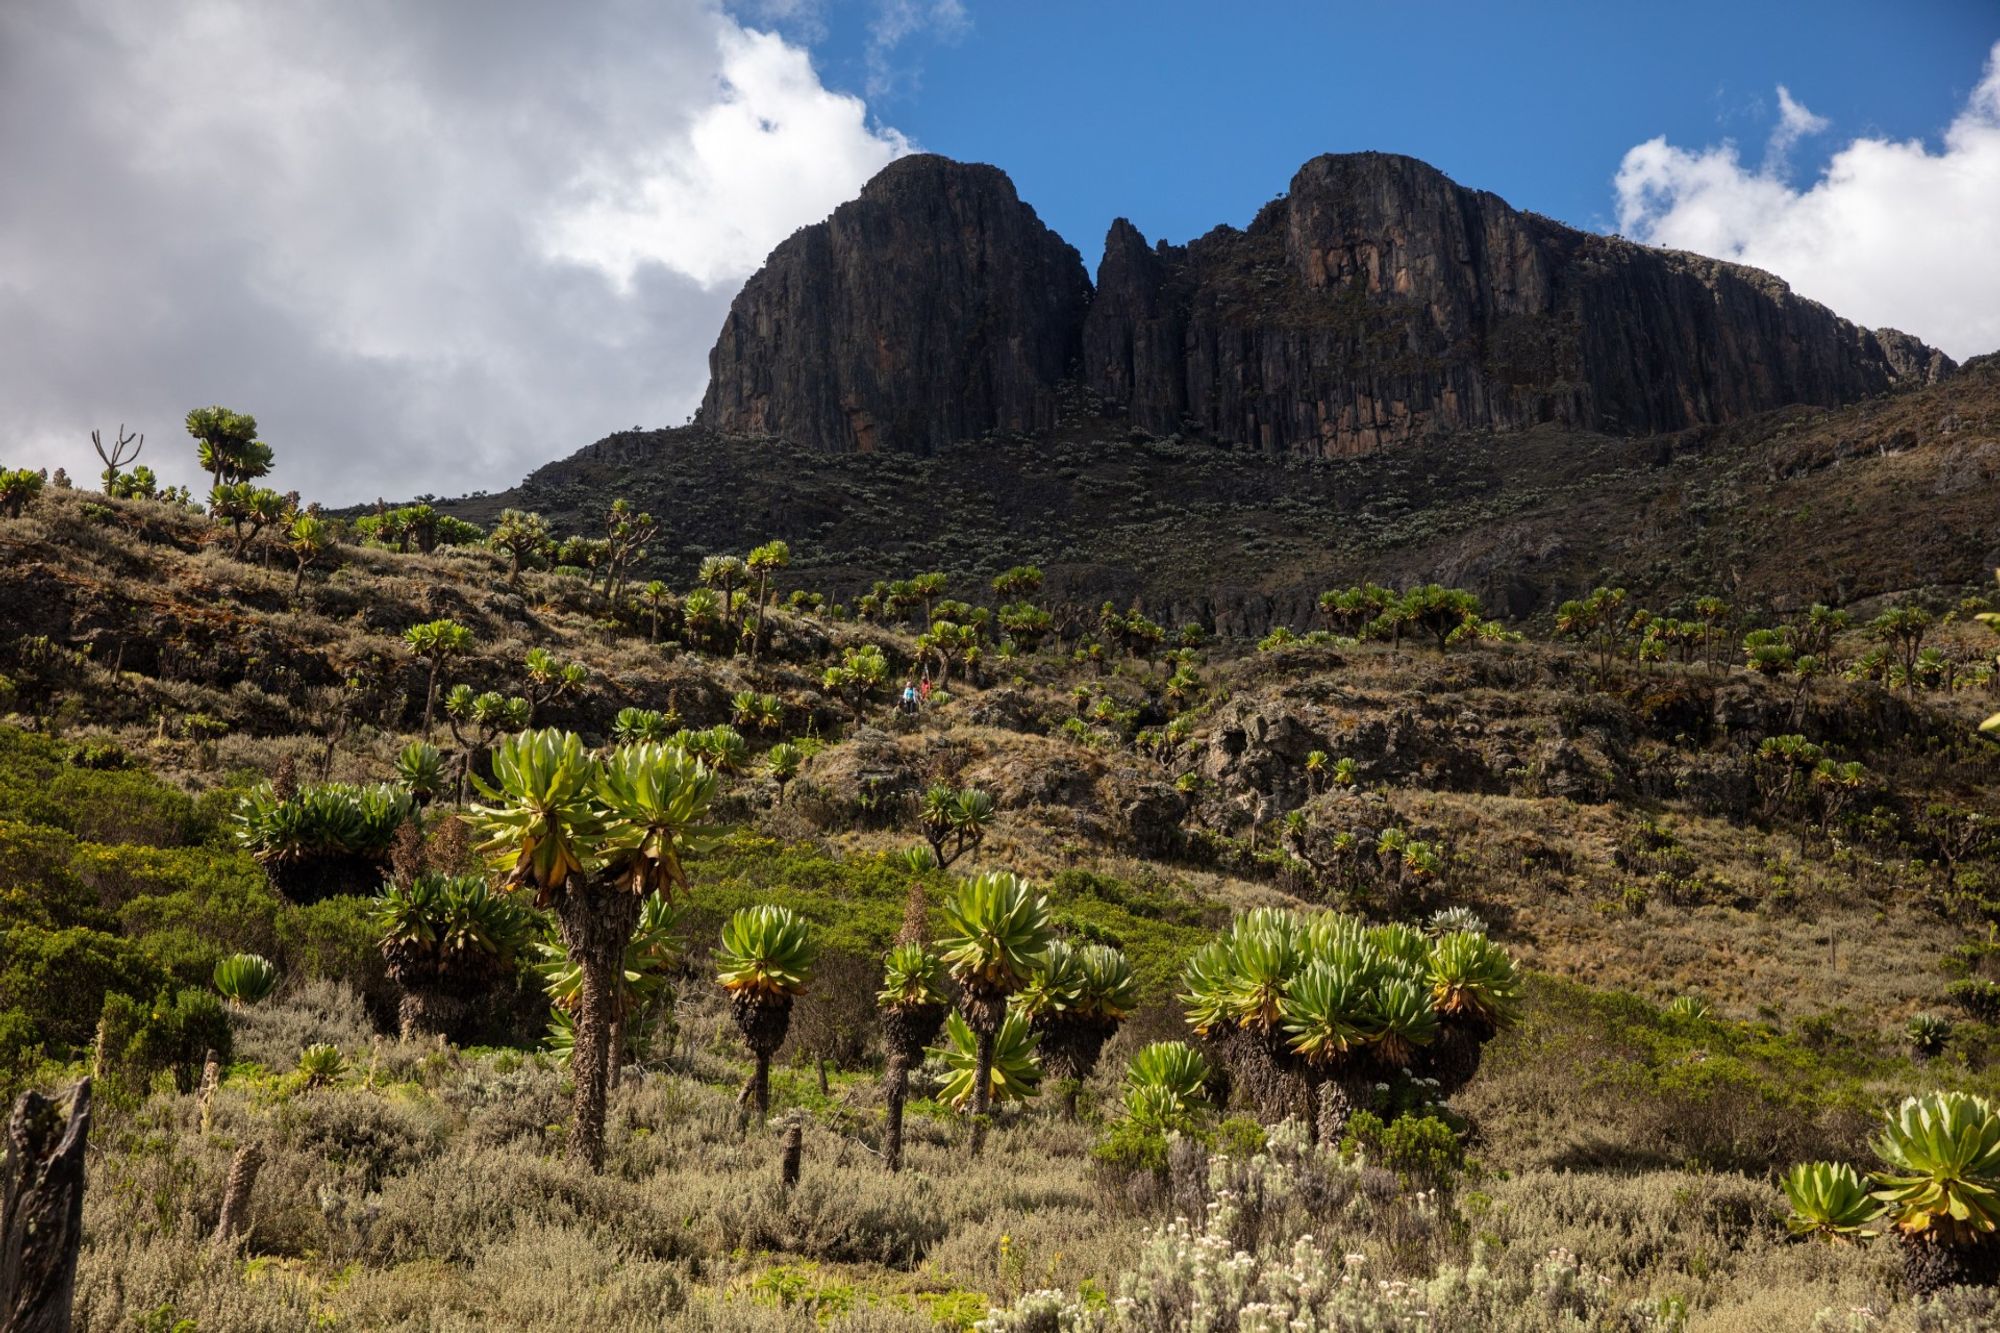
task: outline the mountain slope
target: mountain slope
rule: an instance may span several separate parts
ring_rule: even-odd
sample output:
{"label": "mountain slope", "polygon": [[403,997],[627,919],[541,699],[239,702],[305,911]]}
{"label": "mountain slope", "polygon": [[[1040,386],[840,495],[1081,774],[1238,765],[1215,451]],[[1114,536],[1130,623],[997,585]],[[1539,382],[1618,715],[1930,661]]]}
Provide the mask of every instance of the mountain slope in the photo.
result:
{"label": "mountain slope", "polygon": [[731,438],[702,428],[618,433],[537,471],[511,492],[445,503],[458,516],[489,522],[504,506],[539,509],[566,531],[589,531],[609,499],[622,495],[662,519],[651,567],[684,581],[701,555],[779,537],[790,541],[798,576],[840,595],[928,567],[984,575],[1026,560],[1045,566],[1054,598],[1087,608],[1107,597],[1228,633],[1261,634],[1275,623],[1309,624],[1319,589],[1369,578],[1397,584],[1434,579],[1475,589],[1496,613],[1530,618],[1597,582],[1623,583],[1647,598],[1690,596],[1707,588],[1780,609],[1814,600],[1849,602],[1930,585],[1985,585],[2000,554],[1991,496],[2000,472],[2000,361],[1981,357],[1942,383],[1829,411],[1798,407],[1644,440],[1549,427],[1414,443],[1355,460],[1282,459],[1182,441],[1131,438],[1118,420],[1097,415],[1079,390],[1050,434],[996,437],[923,456],[842,456],[771,438]]}

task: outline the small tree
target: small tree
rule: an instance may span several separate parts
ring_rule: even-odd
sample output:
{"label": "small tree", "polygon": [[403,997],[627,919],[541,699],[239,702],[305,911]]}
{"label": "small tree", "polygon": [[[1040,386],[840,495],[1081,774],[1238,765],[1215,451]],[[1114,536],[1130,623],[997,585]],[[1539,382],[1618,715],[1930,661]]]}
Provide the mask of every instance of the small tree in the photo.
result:
{"label": "small tree", "polygon": [[764,759],[766,771],[778,788],[778,804],[783,805],[785,798],[785,791],[790,782],[796,778],[805,755],[800,747],[790,742],[780,742],[767,751]]}
{"label": "small tree", "polygon": [[247,481],[220,485],[210,493],[209,514],[219,523],[227,523],[231,529],[232,552],[241,558],[265,528],[283,521],[289,509],[285,498],[269,488],[257,487]]}
{"label": "small tree", "polygon": [[144,437],[128,435],[122,423],[118,429],[118,436],[112,445],[106,447],[98,430],[91,430],[92,445],[105,466],[101,476],[105,494],[111,497],[119,494],[120,469],[126,464],[135,461],[143,447]]}
{"label": "small tree", "polygon": [[1613,661],[1617,658],[1620,646],[1631,632],[1631,622],[1625,610],[1627,595],[1624,589],[1598,587],[1586,599],[1565,601],[1557,608],[1555,626],[1557,636],[1577,639],[1594,651],[1597,661],[1597,677],[1600,683],[1608,678]]}
{"label": "small tree", "polygon": [[1715,645],[1720,640],[1731,610],[1728,603],[1718,596],[1707,595],[1696,599],[1694,603],[1694,611],[1699,623],[1702,658],[1705,667],[1713,669],[1715,662]]}
{"label": "small tree", "polygon": [[949,577],[941,572],[927,572],[915,576],[908,581],[907,596],[923,607],[923,624],[929,624],[932,619],[932,606],[938,600],[944,597],[949,587]]}
{"label": "small tree", "polygon": [[1890,647],[1896,654],[1902,666],[1906,689],[1914,693],[1917,683],[1916,663],[1924,639],[1934,624],[1932,615],[1920,606],[1904,605],[1886,610],[1869,622],[1869,632]]}
{"label": "small tree", "polygon": [[1017,565],[996,576],[992,581],[993,590],[1002,600],[1031,598],[1041,591],[1044,581],[1043,571],[1036,565]]}
{"label": "small tree", "polygon": [[531,918],[515,899],[492,892],[482,876],[445,876],[421,871],[402,883],[387,883],[372,905],[372,920],[389,975],[405,992],[398,1011],[404,1040],[431,1035],[457,1036],[471,1005],[503,980],[530,934]]}
{"label": "small tree", "polygon": [[518,586],[519,578],[524,566],[540,562],[554,543],[550,526],[540,514],[505,508],[487,538],[488,547],[508,554],[510,564],[508,583],[510,587]]}
{"label": "small tree", "polygon": [[947,868],[968,851],[975,849],[983,840],[994,813],[993,799],[984,792],[969,788],[955,790],[945,784],[936,784],[927,790],[919,804],[918,823],[939,868]]}
{"label": "small tree", "polygon": [[1034,653],[1051,631],[1054,619],[1047,610],[1024,601],[1002,604],[997,619],[1001,629],[1021,652]]}
{"label": "small tree", "polygon": [[640,917],[641,902],[652,892],[671,897],[687,890],[683,856],[700,831],[717,786],[705,767],[681,750],[655,745],[622,745],[601,761],[590,757],[574,734],[549,730],[521,733],[495,750],[493,785],[474,779],[489,804],[472,807],[471,822],[509,882],[533,890],[540,905],[554,911],[568,955],[580,971],[572,1073],[576,1090],[568,1156],[596,1171],[602,1163],[610,1033],[625,951]]}
{"label": "small tree", "polygon": [[888,678],[889,668],[887,658],[876,644],[866,644],[844,650],[842,665],[828,667],[822,675],[822,687],[839,696],[849,704],[857,721],[861,719],[865,703]]}
{"label": "small tree", "polygon": [[902,1124],[910,1067],[921,1063],[924,1049],[935,1039],[947,1012],[944,970],[939,958],[918,939],[913,937],[895,945],[885,958],[883,984],[877,996],[886,1057],[887,1117],[883,1153],[885,1167],[892,1172],[900,1171],[902,1152]]}
{"label": "small tree", "polygon": [[27,504],[41,493],[46,479],[38,472],[27,468],[12,469],[0,468],[0,516],[19,518]]}
{"label": "small tree", "polygon": [[971,1152],[976,1157],[983,1147],[986,1118],[990,1105],[995,1040],[1007,1016],[1009,998],[1027,982],[1042,961],[1052,937],[1046,898],[1036,893],[1025,879],[1007,872],[989,872],[967,882],[945,903],[946,935],[938,943],[939,954],[961,991],[960,1009],[977,1045],[970,1104],[973,1121]]}
{"label": "small tree", "polygon": [[185,421],[187,432],[197,441],[199,466],[211,475],[211,489],[228,484],[251,481],[268,474],[273,462],[273,453],[269,445],[255,439],[259,425],[254,417],[217,406],[190,410]]}
{"label": "small tree", "polygon": [[451,688],[444,696],[444,715],[457,747],[455,759],[457,801],[462,806],[466,795],[466,785],[489,746],[502,732],[519,731],[531,725],[527,700],[517,696],[509,698],[493,691],[475,692],[470,685],[462,683]]}
{"label": "small tree", "polygon": [[287,546],[296,563],[296,575],[291,597],[294,602],[299,598],[306,570],[325,557],[333,545],[331,526],[318,517],[309,513],[295,516],[287,531]]}
{"label": "small tree", "polygon": [[658,641],[660,629],[660,621],[662,605],[669,596],[669,590],[666,584],[659,580],[652,580],[643,586],[640,593],[647,603],[650,611],[650,639],[654,642]]}
{"label": "small tree", "polygon": [[756,661],[759,656],[764,633],[770,593],[770,582],[772,574],[789,566],[790,552],[788,544],[781,540],[774,540],[754,548],[749,554],[746,564],[757,580],[755,598],[757,621],[752,639],[751,661]]}
{"label": "small tree", "polygon": [[448,617],[411,626],[404,634],[404,641],[413,654],[428,663],[428,680],[422,730],[427,740],[432,733],[440,674],[444,661],[469,651],[473,641],[472,632],[466,627]]}
{"label": "small tree", "polygon": [[523,659],[523,668],[528,679],[526,695],[528,707],[528,725],[533,726],[543,706],[555,700],[580,691],[589,679],[588,669],[580,663],[561,663],[543,648],[529,650]]}
{"label": "small tree", "polygon": [[733,628],[734,590],[744,579],[747,570],[742,560],[732,555],[712,555],[703,559],[696,575],[703,585],[716,591],[718,599],[717,606],[721,626],[726,638]]}
{"label": "small tree", "polygon": [[1411,589],[1399,600],[1398,614],[1415,630],[1433,638],[1440,653],[1444,653],[1451,639],[1462,635],[1468,624],[1476,629],[1483,615],[1479,600],[1469,592],[1436,584],[1427,584]]}
{"label": "small tree", "polygon": [[605,521],[605,563],[606,595],[615,602],[621,589],[626,572],[632,561],[645,555],[645,545],[655,531],[656,521],[649,513],[633,511],[627,502],[621,498],[613,501],[607,511]]}
{"label": "small tree", "polygon": [[1137,982],[1123,951],[1096,943],[1077,948],[1057,940],[1049,945],[1039,966],[1015,998],[1015,1007],[1041,1037],[1040,1055],[1043,1068],[1062,1082],[1064,1118],[1075,1119],[1078,1089],[1093,1074],[1103,1048],[1138,1002]]}
{"label": "small tree", "polygon": [[787,1034],[793,1000],[806,990],[816,949],[807,922],[786,907],[763,905],[739,909],[724,927],[716,956],[718,982],[731,996],[732,1016],[752,1053],[755,1065],[747,1091],[761,1123],[769,1113],[769,1063]]}

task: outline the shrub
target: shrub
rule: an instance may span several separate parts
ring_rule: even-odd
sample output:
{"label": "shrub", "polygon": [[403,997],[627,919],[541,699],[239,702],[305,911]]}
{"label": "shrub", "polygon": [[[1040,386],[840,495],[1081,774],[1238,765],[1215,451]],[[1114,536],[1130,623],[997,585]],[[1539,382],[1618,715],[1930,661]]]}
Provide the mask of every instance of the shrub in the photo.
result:
{"label": "shrub", "polygon": [[0,938],[0,1010],[19,1009],[34,1023],[38,1039],[73,1050],[91,1042],[107,993],[147,997],[160,991],[167,981],[164,971],[140,946],[117,936],[81,927],[53,931],[26,925],[10,928]]}
{"label": "shrub", "polygon": [[1348,1120],[1341,1146],[1344,1153],[1362,1152],[1368,1160],[1395,1171],[1405,1182],[1415,1187],[1434,1188],[1452,1185],[1466,1166],[1462,1143],[1449,1124],[1435,1116],[1403,1114],[1386,1123],[1369,1111],[1356,1111]]}
{"label": "shrub", "polygon": [[1120,1174],[1139,1172],[1164,1173],[1167,1167],[1169,1150],[1168,1134],[1156,1123],[1128,1115],[1112,1123],[1104,1135],[1091,1149],[1092,1159]]}
{"label": "shrub", "polygon": [[372,919],[373,900],[354,896],[342,896],[285,912],[278,918],[279,964],[289,976],[334,979],[357,988],[372,1011],[385,1017],[394,1012],[399,997],[389,980]]}
{"label": "shrub", "polygon": [[716,1222],[724,1246],[782,1250],[826,1262],[871,1263],[906,1269],[915,1268],[930,1248],[945,1237],[948,1225],[938,1206],[935,1184],[914,1172],[885,1178],[855,1170],[809,1166],[789,1193],[771,1178],[750,1191],[732,1192],[719,1204]]}
{"label": "shrub", "polygon": [[550,1159],[524,1155],[514,1148],[475,1149],[457,1146],[383,1183],[378,1218],[368,1237],[369,1255],[378,1264],[419,1260],[461,1263],[475,1259],[483,1250],[517,1232],[540,1226],[578,1227],[598,1236],[616,1235],[638,1256],[668,1260],[685,1254],[690,1242],[681,1217],[664,1212],[633,1183]]}
{"label": "shrub", "polygon": [[99,1017],[107,1070],[136,1089],[144,1086],[157,1072],[172,1071],[177,1089],[185,1093],[193,1088],[209,1051],[226,1063],[232,1054],[233,1034],[219,1001],[206,991],[188,988],[159,994],[149,1005],[122,994],[107,994]]}
{"label": "shrub", "polygon": [[409,1170],[446,1149],[450,1123],[429,1099],[387,1097],[372,1091],[331,1087],[319,1096],[289,1099],[279,1106],[274,1124],[279,1142],[313,1161],[325,1161],[347,1169],[360,1189],[372,1192],[387,1178]]}
{"label": "shrub", "polygon": [[315,978],[291,989],[281,998],[231,1013],[237,1056],[274,1072],[291,1068],[301,1050],[318,1042],[357,1052],[369,1048],[375,1034],[359,995],[347,983]]}
{"label": "shrub", "polygon": [[2000,1022],[2000,982],[1967,977],[1953,983],[1947,989],[1947,997],[1976,1019],[1990,1023]]}

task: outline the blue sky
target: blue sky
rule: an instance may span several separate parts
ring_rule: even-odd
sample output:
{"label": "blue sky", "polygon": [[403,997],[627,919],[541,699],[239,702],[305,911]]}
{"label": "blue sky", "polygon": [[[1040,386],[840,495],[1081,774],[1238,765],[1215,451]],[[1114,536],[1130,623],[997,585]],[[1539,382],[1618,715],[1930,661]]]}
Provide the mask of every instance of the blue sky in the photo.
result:
{"label": "blue sky", "polygon": [[[1833,126],[1793,152],[1794,176],[1809,179],[1839,142],[1858,134],[1935,139],[1963,106],[2000,31],[2000,5],[1990,0],[1823,0],[1819,3],[1509,4],[1200,3],[1195,0],[966,3],[963,20],[908,35],[893,55],[890,85],[869,98],[872,113],[930,150],[1003,166],[1042,216],[1095,263],[1110,219],[1127,214],[1150,239],[1186,240],[1223,221],[1243,225],[1306,159],[1325,151],[1386,150],[1426,159],[1458,180],[1581,227],[1615,228],[1614,175],[1627,149],[1660,134],[1673,143],[1708,144],[1730,137],[1760,150],[1776,119],[1779,83]],[[870,84],[871,7],[867,0],[834,0],[816,10],[816,57],[828,84],[865,94]]]}

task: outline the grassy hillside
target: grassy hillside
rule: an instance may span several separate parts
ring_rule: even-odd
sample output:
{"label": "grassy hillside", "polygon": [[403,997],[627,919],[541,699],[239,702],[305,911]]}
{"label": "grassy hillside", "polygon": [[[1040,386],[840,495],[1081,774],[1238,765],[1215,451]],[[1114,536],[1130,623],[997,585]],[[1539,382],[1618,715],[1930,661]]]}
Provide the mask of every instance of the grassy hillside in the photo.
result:
{"label": "grassy hillside", "polygon": [[[169,506],[48,490],[0,530],[0,930],[0,1067],[9,1091],[100,1073],[78,1316],[82,1328],[858,1327],[965,1327],[995,1308],[1004,1327],[1160,1326],[1238,1249],[1253,1257],[1230,1287],[1245,1303],[1311,1277],[1355,1328],[1812,1328],[1866,1306],[1884,1327],[1975,1328],[1995,1316],[1989,1297],[1912,1295],[1890,1244],[1840,1249],[1788,1241],[1777,1175],[1804,1158],[1868,1163],[1883,1105],[1925,1088],[1996,1092],[1994,749],[1978,736],[1992,634],[1945,598],[1926,640],[1958,674],[1892,689],[1840,670],[1878,645],[1859,625],[1832,635],[1820,674],[1747,672],[1738,640],[1781,620],[1741,593],[1715,664],[1634,661],[1530,633],[1457,643],[1209,638],[1180,657],[1074,654],[1097,634],[960,669],[919,717],[894,707],[919,627],[778,611],[759,661],[685,625],[679,584],[656,631],[650,607],[557,571],[524,572],[476,546],[416,555],[346,544],[294,586],[284,554],[231,556],[204,519]],[[718,796],[665,982],[613,1099],[603,1175],[564,1161],[569,1113],[540,976],[520,965],[491,980],[459,1040],[405,1039],[369,896],[384,877],[479,871],[447,786],[416,833],[358,856],[303,902],[295,872],[239,844],[237,800],[265,783],[388,782],[421,729],[430,677],[402,633],[444,616],[472,631],[441,683],[528,697],[532,649],[583,667],[581,683],[537,704],[537,720],[607,744],[621,708],[671,710],[684,727],[741,724],[746,754]],[[1333,907],[1384,922],[1468,909],[1528,970],[1521,1012],[1443,1106],[1402,1078],[1323,1146],[1256,1119],[1243,1088],[1173,1148],[1128,1126],[1119,1089],[1134,1051],[1185,1035],[1184,963],[1247,907]],[[957,872],[1008,868],[1036,881],[1064,937],[1123,948],[1139,995],[1066,1121],[1052,1092],[999,1111],[986,1155],[971,1163],[936,1060],[913,1079],[907,1171],[881,1171],[882,1050],[873,991],[916,888],[930,930]],[[734,1099],[749,1063],[709,957],[724,918],[757,901],[787,904],[813,924],[822,953],[778,1057],[772,1128],[739,1131]],[[938,782],[989,793],[997,809],[982,841],[949,873],[908,869],[921,793]],[[1000,561],[975,524],[942,547],[879,543],[884,576]],[[1370,566],[1273,518],[1286,543],[1242,568],[1317,549],[1288,579],[1344,571],[1401,583],[1403,554]],[[242,1239],[211,1247],[232,1155],[252,1141],[265,1153]],[[277,992],[241,1007],[216,1002],[214,964],[242,951],[277,963]],[[1804,781],[1763,743],[1787,735],[1858,771],[1838,792]],[[1718,435],[1688,464],[1717,488],[1778,445]],[[1883,468],[1943,466],[1928,442],[1904,455],[1842,462],[1841,479],[1899,494]],[[890,663],[877,689],[841,689],[823,673],[872,644]],[[1630,602],[1682,607],[1716,585],[1656,575]],[[782,1126],[802,1119],[805,1173],[790,1192],[777,1181]],[[1745,498],[1694,542],[1707,552],[1763,515]],[[793,520],[778,513],[701,548],[742,551]],[[1916,1051],[1907,1026],[1921,1012],[1950,1018],[1941,1051]],[[835,591],[807,546],[779,586]],[[812,751],[782,787],[763,762],[781,739]],[[1859,593],[1975,579],[1971,567],[1935,581],[1882,572]],[[343,1067],[302,1070],[301,1051],[325,1043]],[[1377,851],[1392,830],[1434,859]],[[987,588],[961,575],[947,594],[992,603]],[[1780,590],[1773,556],[1742,586]],[[219,1085],[202,1090],[201,1056],[222,1053]],[[763,727],[736,700],[771,695]],[[1926,410],[1916,396],[1854,411]],[[1188,467],[1252,468],[1221,454]]]}

